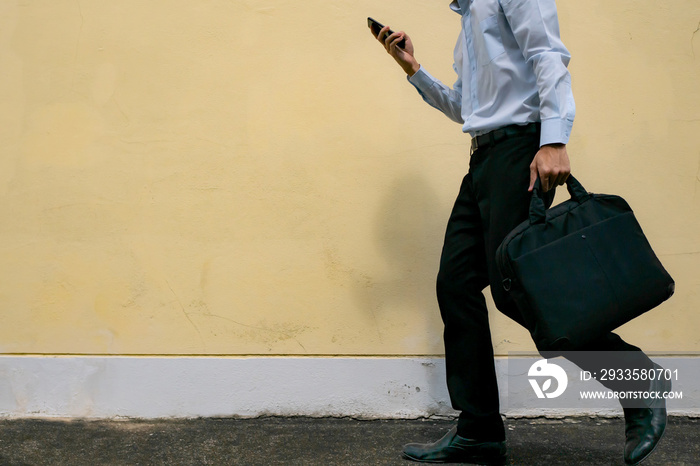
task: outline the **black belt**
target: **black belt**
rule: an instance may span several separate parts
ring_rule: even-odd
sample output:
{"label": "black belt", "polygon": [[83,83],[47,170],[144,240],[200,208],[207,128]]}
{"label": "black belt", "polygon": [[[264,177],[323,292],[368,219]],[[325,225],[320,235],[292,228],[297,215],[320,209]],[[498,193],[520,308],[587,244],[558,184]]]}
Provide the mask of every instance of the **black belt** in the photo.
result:
{"label": "black belt", "polygon": [[485,134],[471,138],[471,152],[473,153],[480,148],[485,148],[489,146],[494,145],[508,138],[518,136],[529,134],[536,134],[540,128],[540,122],[523,125],[511,125],[491,131]]}

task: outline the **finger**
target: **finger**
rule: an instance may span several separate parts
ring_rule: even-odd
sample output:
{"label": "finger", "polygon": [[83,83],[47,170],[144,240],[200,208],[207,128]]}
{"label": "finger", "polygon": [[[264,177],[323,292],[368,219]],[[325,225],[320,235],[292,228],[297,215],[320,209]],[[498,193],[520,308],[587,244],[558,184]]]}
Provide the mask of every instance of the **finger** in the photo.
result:
{"label": "finger", "polygon": [[387,46],[387,47],[391,47],[392,43],[396,41],[396,38],[401,36],[401,34],[397,32],[395,32],[390,35],[387,38],[385,42]]}
{"label": "finger", "polygon": [[556,179],[552,179],[551,187],[555,188],[553,187],[564,185],[568,176],[569,172],[563,169],[560,169],[557,174]]}
{"label": "finger", "polygon": [[570,175],[570,171],[564,171],[560,176],[561,180],[559,184],[559,185],[563,185],[567,183],[566,182],[568,178]]}
{"label": "finger", "polygon": [[[397,46],[402,49],[404,49],[406,48],[406,44],[407,38],[406,33],[403,31],[399,31],[400,36],[400,40],[397,42]],[[403,42],[403,45],[400,45],[401,42]]]}
{"label": "finger", "polygon": [[540,179],[542,180],[543,192],[547,192],[551,189],[557,186],[558,180],[558,174],[556,170],[550,170],[543,174]]}
{"label": "finger", "polygon": [[412,43],[410,38],[406,33],[402,31],[402,39],[404,42],[403,46],[400,47],[405,50],[410,53],[411,53],[412,47]]}
{"label": "finger", "polygon": [[540,175],[544,193],[554,188],[559,185],[563,183],[563,171],[557,166],[546,166],[542,171]]}
{"label": "finger", "polygon": [[533,162],[530,167],[530,184],[528,190],[529,192],[533,191],[534,185],[538,175],[537,169],[535,164]]}
{"label": "finger", "polygon": [[392,34],[389,39],[390,43],[389,44],[390,52],[395,52],[396,48],[398,47],[398,43],[402,41],[403,39],[403,34],[399,33]]}
{"label": "finger", "polygon": [[378,33],[376,37],[380,42],[386,46],[384,38],[385,34],[390,30],[389,26],[384,26]]}

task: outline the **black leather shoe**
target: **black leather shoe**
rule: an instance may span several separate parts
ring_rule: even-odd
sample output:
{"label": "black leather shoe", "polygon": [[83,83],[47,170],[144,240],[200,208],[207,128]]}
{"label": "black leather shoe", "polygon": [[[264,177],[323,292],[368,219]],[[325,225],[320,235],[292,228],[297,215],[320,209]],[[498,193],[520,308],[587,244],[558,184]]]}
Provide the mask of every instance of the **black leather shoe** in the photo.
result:
{"label": "black leather shoe", "polygon": [[[625,463],[631,465],[637,465],[647,458],[654,450],[664,433],[667,421],[667,415],[665,398],[649,400],[649,407],[641,408],[625,408],[625,426],[626,440],[624,452]],[[649,391],[667,392],[671,390],[671,380],[653,380]],[[661,367],[655,364],[655,369],[661,369]]]}
{"label": "black leather shoe", "polygon": [[428,463],[468,463],[482,465],[504,465],[506,461],[506,446],[505,441],[497,442],[485,442],[463,438],[457,435],[457,427],[453,427],[443,438],[432,444],[407,444],[403,450],[403,457],[409,460]]}

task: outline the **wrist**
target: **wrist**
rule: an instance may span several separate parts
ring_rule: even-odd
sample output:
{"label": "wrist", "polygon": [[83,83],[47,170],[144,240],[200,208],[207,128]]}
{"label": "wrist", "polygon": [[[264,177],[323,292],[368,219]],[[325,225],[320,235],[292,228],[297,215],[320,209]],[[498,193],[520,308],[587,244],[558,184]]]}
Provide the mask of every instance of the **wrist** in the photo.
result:
{"label": "wrist", "polygon": [[420,68],[420,64],[416,61],[414,60],[401,66],[403,69],[409,77],[412,77]]}
{"label": "wrist", "polygon": [[547,143],[549,144],[545,144],[541,147],[550,147],[559,149],[562,148],[566,147],[566,144],[562,143]]}

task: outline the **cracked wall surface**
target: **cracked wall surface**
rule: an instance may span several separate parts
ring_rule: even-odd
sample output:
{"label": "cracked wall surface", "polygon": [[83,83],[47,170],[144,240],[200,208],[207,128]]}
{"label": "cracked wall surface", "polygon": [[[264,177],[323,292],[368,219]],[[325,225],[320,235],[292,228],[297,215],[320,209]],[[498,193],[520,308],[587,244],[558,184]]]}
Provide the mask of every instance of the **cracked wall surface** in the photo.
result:
{"label": "cracked wall surface", "polygon": [[[450,56],[460,23],[447,6],[425,1],[269,2],[217,0],[147,2],[132,0],[0,1],[0,312],[0,352],[9,354],[180,355],[441,355],[442,326],[433,292],[445,223],[468,163],[468,139],[457,126],[426,105],[366,29],[367,14],[411,34],[421,63],[446,83],[454,82]],[[574,173],[589,191],[620,194],[629,201],[659,257],[677,282],[676,295],[667,303],[619,330],[628,341],[652,351],[700,352],[700,89],[700,3],[695,0],[656,2],[649,0],[558,0],[562,36],[573,57],[570,67],[578,112],[569,149]],[[498,354],[535,349],[526,331],[496,312],[490,300],[494,346]]]}

